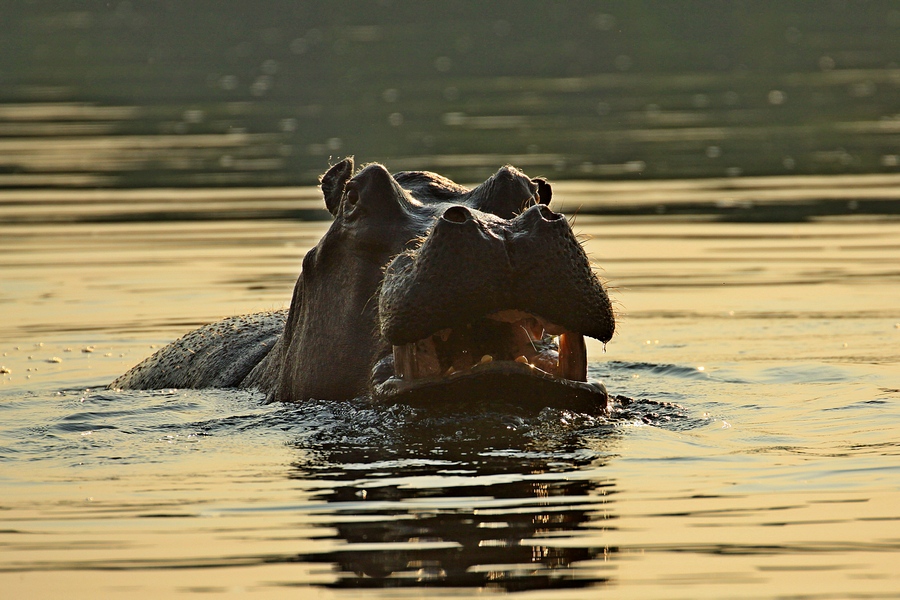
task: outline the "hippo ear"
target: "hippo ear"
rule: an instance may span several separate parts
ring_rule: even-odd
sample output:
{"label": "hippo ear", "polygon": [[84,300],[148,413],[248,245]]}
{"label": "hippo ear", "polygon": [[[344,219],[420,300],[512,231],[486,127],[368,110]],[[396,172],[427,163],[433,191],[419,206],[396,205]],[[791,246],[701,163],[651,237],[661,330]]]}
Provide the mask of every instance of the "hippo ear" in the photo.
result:
{"label": "hippo ear", "polygon": [[351,155],[333,166],[321,177],[320,182],[326,206],[333,216],[337,216],[344,187],[347,181],[352,175],[354,167],[354,159]]}
{"label": "hippo ear", "polygon": [[543,178],[534,178],[530,181],[538,185],[538,195],[540,204],[549,205],[552,197],[552,192],[551,185]]}

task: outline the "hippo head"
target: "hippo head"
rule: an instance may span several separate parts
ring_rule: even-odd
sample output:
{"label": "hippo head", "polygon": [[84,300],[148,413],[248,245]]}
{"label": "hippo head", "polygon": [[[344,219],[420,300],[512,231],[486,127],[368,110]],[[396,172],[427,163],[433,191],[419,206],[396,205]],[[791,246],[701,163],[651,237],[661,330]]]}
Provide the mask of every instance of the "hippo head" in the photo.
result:
{"label": "hippo head", "polygon": [[325,202],[334,219],[328,231],[307,255],[294,294],[282,342],[284,352],[275,400],[342,399],[368,395],[375,401],[433,405],[452,403],[508,404],[530,409],[552,406],[597,413],[606,408],[606,391],[600,383],[588,381],[584,335],[606,342],[614,335],[614,317],[608,297],[565,218],[547,207],[552,189],[543,179],[530,179],[512,167],[503,167],[487,181],[471,190],[431,172],[401,172],[392,176],[382,165],[369,165],[354,174],[354,161],[348,158],[331,168],[320,180]]}

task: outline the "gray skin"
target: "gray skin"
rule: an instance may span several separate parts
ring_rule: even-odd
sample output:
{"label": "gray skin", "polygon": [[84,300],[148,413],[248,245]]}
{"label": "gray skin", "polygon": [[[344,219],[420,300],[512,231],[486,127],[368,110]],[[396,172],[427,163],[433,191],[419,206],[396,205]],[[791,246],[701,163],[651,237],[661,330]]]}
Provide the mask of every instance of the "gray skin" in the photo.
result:
{"label": "gray skin", "polygon": [[255,388],[264,392],[268,401],[343,400],[365,397],[378,401],[424,403],[467,395],[522,397],[534,392],[531,403],[577,407],[593,413],[606,408],[606,391],[598,384],[533,374],[524,365],[507,362],[450,380],[434,377],[412,383],[395,373],[393,346],[407,344],[442,329],[470,327],[494,312],[512,309],[532,312],[570,331],[608,341],[613,335],[614,319],[608,298],[565,219],[546,208],[552,190],[544,179],[531,179],[512,167],[503,167],[484,183],[470,190],[432,172],[404,172],[391,175],[383,166],[373,163],[355,173],[352,157],[333,165],[320,179],[325,203],[334,220],[325,235],[305,256],[289,309],[230,318],[198,329],[157,352],[110,384],[111,389],[140,389],[226,387]]}

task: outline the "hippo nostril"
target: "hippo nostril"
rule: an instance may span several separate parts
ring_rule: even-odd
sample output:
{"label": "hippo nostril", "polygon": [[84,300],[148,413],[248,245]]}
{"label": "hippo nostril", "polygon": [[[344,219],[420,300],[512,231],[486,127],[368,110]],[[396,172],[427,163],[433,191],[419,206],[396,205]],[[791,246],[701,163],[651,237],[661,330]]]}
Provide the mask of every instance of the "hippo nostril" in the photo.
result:
{"label": "hippo nostril", "polygon": [[541,216],[543,220],[552,222],[553,221],[557,221],[564,218],[563,214],[555,213],[544,204],[539,204],[535,210],[537,210]]}
{"label": "hippo nostril", "polygon": [[468,209],[462,206],[452,206],[444,211],[442,218],[443,220],[459,224],[467,222],[472,217]]}

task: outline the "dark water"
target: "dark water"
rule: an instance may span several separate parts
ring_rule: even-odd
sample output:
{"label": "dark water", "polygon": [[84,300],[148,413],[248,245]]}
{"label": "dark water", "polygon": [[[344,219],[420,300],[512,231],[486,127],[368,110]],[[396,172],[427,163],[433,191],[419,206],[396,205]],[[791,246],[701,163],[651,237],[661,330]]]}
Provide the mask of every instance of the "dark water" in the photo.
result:
{"label": "dark water", "polygon": [[241,2],[12,2],[0,7],[0,187],[109,187],[309,185],[315,182],[329,158],[355,154],[359,162],[384,161],[395,169],[431,169],[468,182],[481,180],[500,164],[509,163],[552,178],[609,179],[897,172],[900,125],[900,9],[893,1],[712,2],[420,2],[389,0],[374,2],[266,2],[252,8]]}

